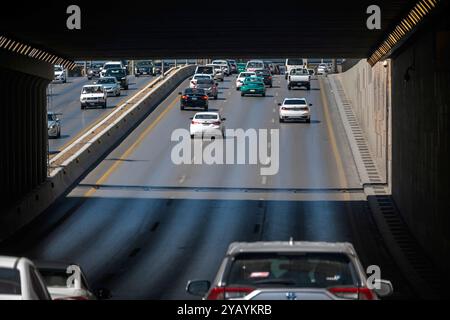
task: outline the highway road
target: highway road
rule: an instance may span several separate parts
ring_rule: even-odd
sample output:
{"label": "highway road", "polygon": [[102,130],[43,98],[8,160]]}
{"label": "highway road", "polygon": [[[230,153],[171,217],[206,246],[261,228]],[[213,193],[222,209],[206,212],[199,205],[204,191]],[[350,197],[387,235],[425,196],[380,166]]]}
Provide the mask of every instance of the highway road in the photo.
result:
{"label": "highway road", "polygon": [[[220,84],[219,100],[210,102],[210,110],[219,110],[227,119],[227,128],[280,129],[280,167],[278,175],[263,177],[259,174],[260,165],[174,165],[171,160],[171,152],[175,143],[170,140],[172,132],[179,128],[188,128],[193,111],[180,111],[177,93],[187,86],[188,80],[182,84],[116,148],[87,175],[68,195],[56,203],[37,220],[1,247],[1,252],[24,256],[40,260],[59,260],[80,263],[93,287],[105,287],[111,290],[114,298],[131,299],[192,299],[183,291],[189,279],[213,279],[229,244],[234,241],[280,240],[349,241],[354,244],[365,267],[373,264],[381,266],[382,277],[392,280],[396,292],[392,299],[413,298],[413,293],[390,257],[371,217],[338,113],[330,100],[327,81],[313,80],[312,90],[287,90],[283,76],[275,76],[274,88],[268,89],[266,97],[241,97],[234,84],[234,76]],[[286,97],[304,97],[313,103],[312,123],[278,123],[277,103]]]}
{"label": "highway road", "polygon": [[49,85],[48,110],[60,113],[59,117],[61,121],[62,128],[61,133],[61,138],[55,139],[49,139],[49,153],[53,154],[57,153],[80,135],[84,129],[92,125],[112,111],[118,105],[123,102],[152,80],[152,77],[145,76],[139,77],[129,76],[130,85],[128,90],[122,90],[120,97],[108,96],[108,102],[107,109],[97,108],[93,108],[84,110],[80,110],[80,104],[79,99],[82,87],[85,85],[92,84],[96,79],[90,81],[85,77],[71,77],[67,79],[67,83],[52,83]]}

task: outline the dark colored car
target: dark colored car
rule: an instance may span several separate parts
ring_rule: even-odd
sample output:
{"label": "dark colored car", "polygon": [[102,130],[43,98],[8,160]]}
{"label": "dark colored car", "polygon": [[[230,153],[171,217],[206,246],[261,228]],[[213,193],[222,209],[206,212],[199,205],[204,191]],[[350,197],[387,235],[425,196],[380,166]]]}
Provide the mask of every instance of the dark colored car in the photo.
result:
{"label": "dark colored car", "polygon": [[120,84],[122,89],[128,90],[129,86],[128,79],[126,72],[124,69],[108,69],[105,74],[105,77],[115,77]]}
{"label": "dark colored car", "polygon": [[272,76],[269,70],[263,69],[259,69],[261,70],[255,70],[255,72],[258,77],[262,77],[263,79],[264,84],[271,87],[272,89]]}
{"label": "dark colored car", "polygon": [[183,110],[187,108],[200,108],[207,112],[208,108],[208,102],[209,98],[205,90],[201,89],[194,89],[189,88],[185,89],[184,93],[179,92],[180,98],[180,109]]}
{"label": "dark colored car", "polygon": [[153,73],[153,63],[150,61],[140,61],[136,63],[134,73],[136,77],[138,77],[142,75],[152,75]]}
{"label": "dark colored car", "polygon": [[238,74],[238,69],[237,64],[235,60],[227,60],[231,68],[231,74]]}
{"label": "dark colored car", "polygon": [[87,72],[87,76],[88,80],[92,80],[92,78],[96,77],[96,78],[100,77],[100,73],[102,66],[103,68],[103,63],[92,63],[90,67],[88,68]]}
{"label": "dark colored car", "polygon": [[[162,63],[161,61],[157,61],[155,62],[154,63],[153,72],[153,76],[154,76],[158,75],[162,73]],[[170,68],[170,64],[166,62],[164,62],[164,72],[167,72]]]}

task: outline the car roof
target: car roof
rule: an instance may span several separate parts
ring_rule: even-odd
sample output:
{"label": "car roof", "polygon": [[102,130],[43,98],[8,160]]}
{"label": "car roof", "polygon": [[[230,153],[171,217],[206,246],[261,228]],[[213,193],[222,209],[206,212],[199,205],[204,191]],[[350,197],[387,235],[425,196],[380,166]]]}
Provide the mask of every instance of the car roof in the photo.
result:
{"label": "car roof", "polygon": [[16,257],[2,256],[0,256],[0,268],[2,268],[15,269],[20,259],[21,258]]}
{"label": "car roof", "polygon": [[344,253],[356,256],[354,248],[352,244],[347,242],[319,242],[297,241],[275,241],[271,242],[237,242],[230,244],[226,255],[235,255],[240,253],[261,252],[309,252],[332,253]]}
{"label": "car roof", "polygon": [[285,97],[284,102],[286,101],[299,100],[304,100],[305,102],[307,101],[306,98],[300,97],[296,97],[298,98],[286,98]]}

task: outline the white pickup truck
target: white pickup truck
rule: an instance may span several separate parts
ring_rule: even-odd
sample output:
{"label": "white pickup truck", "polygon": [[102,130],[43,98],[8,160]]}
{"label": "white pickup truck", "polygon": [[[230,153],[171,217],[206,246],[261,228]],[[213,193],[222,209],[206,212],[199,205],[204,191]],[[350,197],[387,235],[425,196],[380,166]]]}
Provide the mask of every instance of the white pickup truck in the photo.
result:
{"label": "white pickup truck", "polygon": [[25,258],[0,256],[0,300],[51,300],[51,297],[40,273],[32,262]]}
{"label": "white pickup truck", "polygon": [[288,76],[288,90],[290,90],[294,87],[304,87],[308,90],[310,90],[311,86],[311,77],[307,69],[303,68],[294,68],[296,69],[291,69]]}

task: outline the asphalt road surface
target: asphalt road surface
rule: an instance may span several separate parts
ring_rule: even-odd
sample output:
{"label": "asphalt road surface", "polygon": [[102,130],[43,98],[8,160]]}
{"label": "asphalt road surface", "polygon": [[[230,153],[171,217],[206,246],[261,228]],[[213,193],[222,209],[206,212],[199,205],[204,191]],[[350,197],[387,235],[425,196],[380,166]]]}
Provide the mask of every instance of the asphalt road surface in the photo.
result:
{"label": "asphalt road surface", "polygon": [[81,90],[84,85],[92,84],[96,79],[90,81],[85,77],[68,78],[67,83],[52,83],[49,85],[48,110],[62,114],[58,116],[61,120],[61,137],[57,139],[49,139],[49,153],[53,154],[57,153],[71,142],[75,140],[86,128],[94,124],[99,119],[104,117],[122,102],[129,98],[151,81],[152,77],[145,76],[139,77],[129,76],[129,90],[121,90],[121,97],[108,96],[107,109],[97,108],[92,108],[84,110],[80,110],[80,101],[79,101]]}
{"label": "asphalt road surface", "polygon": [[[176,143],[171,141],[171,133],[178,128],[187,128],[195,111],[180,111],[177,92],[189,85],[187,80],[161,103],[159,107],[68,194],[31,225],[2,246],[0,251],[42,260],[61,260],[81,264],[92,286],[110,288],[114,298],[131,299],[192,299],[184,291],[188,279],[213,279],[229,244],[235,241],[284,240],[333,241],[348,241],[353,243],[365,267],[375,264],[381,267],[382,277],[392,281],[396,292],[393,298],[409,298],[415,296],[390,258],[371,217],[338,113],[329,101],[327,82],[313,81],[311,92],[303,89],[288,91],[283,76],[275,76],[274,88],[267,89],[267,97],[241,97],[234,84],[235,77],[230,77],[220,84],[219,101],[210,100],[210,111],[219,110],[227,119],[226,128],[280,129],[280,159],[279,174],[262,178],[259,170],[262,165],[174,165],[171,160],[172,149]],[[312,123],[278,123],[277,103],[285,97],[305,97],[313,104]],[[72,116],[81,122],[79,106]],[[70,129],[63,125],[63,135]]]}

